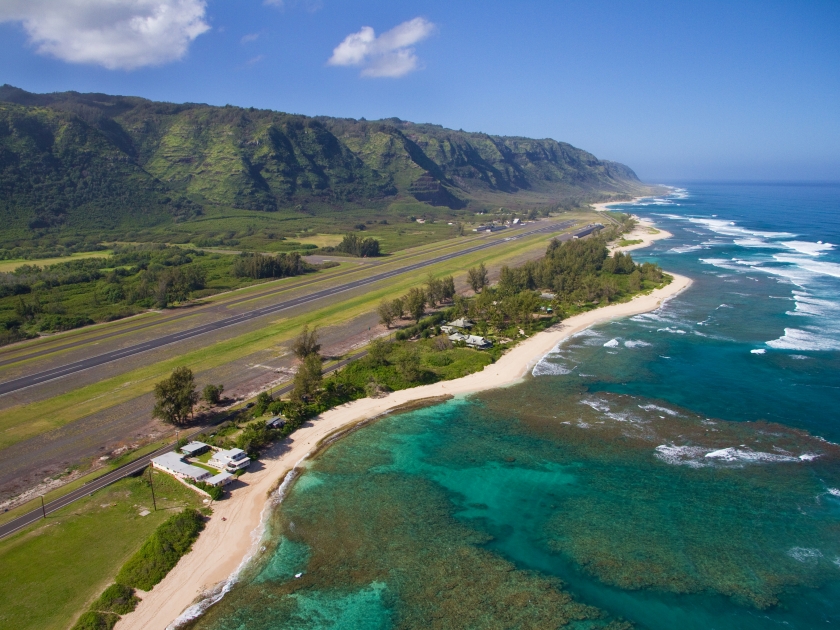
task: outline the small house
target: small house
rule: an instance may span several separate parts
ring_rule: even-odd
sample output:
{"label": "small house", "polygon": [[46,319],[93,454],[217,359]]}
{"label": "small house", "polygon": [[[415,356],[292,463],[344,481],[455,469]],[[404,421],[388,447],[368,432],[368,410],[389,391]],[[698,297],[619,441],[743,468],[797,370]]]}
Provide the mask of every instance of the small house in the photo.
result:
{"label": "small house", "polygon": [[468,337],[469,336],[458,332],[455,332],[449,335],[448,336],[449,340],[453,342],[456,342],[465,341]]}
{"label": "small house", "polygon": [[468,329],[473,327],[474,323],[467,319],[462,317],[453,321],[448,322],[448,326],[463,329]]}
{"label": "small house", "polygon": [[238,470],[246,468],[250,465],[251,460],[242,449],[234,448],[233,449],[223,450],[218,450],[208,462],[208,465],[218,469],[234,472]]}
{"label": "small house", "polygon": [[481,336],[469,335],[464,340],[467,346],[477,349],[487,349],[493,346],[492,342]]}
{"label": "small house", "polygon": [[210,449],[210,445],[197,441],[193,441],[180,448],[182,454],[186,457],[193,457],[201,454],[206,452]]}
{"label": "small house", "polygon": [[219,487],[226,485],[232,482],[235,478],[235,476],[229,472],[223,471],[214,476],[208,478],[205,483],[212,486]]}
{"label": "small house", "polygon": [[281,429],[285,426],[286,422],[281,416],[275,416],[268,420],[266,423],[267,428],[272,429]]}

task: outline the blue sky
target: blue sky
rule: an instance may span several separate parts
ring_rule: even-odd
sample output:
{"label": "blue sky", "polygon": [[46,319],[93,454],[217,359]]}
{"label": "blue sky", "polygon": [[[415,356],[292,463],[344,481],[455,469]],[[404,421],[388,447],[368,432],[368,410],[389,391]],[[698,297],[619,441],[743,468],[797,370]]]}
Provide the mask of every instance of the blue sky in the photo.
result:
{"label": "blue sky", "polygon": [[492,1],[428,2],[293,0],[0,0],[0,81],[38,92],[72,90],[138,95],[158,100],[251,106],[312,115],[377,118],[391,117],[497,134],[555,138],[629,165],[646,181],[684,181],[706,179],[794,180],[840,180],[840,2],[706,2]]}

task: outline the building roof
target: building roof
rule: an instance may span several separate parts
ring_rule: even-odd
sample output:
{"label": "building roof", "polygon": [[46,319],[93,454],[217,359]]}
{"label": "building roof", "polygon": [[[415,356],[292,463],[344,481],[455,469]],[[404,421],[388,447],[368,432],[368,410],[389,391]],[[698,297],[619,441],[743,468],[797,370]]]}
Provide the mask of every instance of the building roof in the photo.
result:
{"label": "building roof", "polygon": [[152,462],[158,467],[167,469],[177,474],[196,479],[204,477],[210,474],[208,471],[202,468],[188,464],[182,460],[181,456],[173,452],[169,452],[152,459]]}
{"label": "building roof", "polygon": [[215,453],[212,459],[223,460],[227,460],[232,461],[238,459],[242,459],[242,456],[247,456],[244,450],[237,448],[233,448],[226,450],[221,450]]}
{"label": "building roof", "polygon": [[468,345],[473,345],[482,346],[493,345],[490,341],[481,336],[471,335],[466,337],[465,342]]}
{"label": "building roof", "polygon": [[475,325],[471,321],[467,319],[462,317],[447,323],[447,325],[452,326],[459,328],[469,328]]}
{"label": "building roof", "polygon": [[209,448],[209,445],[202,442],[196,441],[192,441],[181,448],[182,453],[188,456],[192,454]]}
{"label": "building roof", "polygon": [[210,485],[222,485],[226,483],[234,477],[234,475],[228,472],[221,472],[216,475],[204,481]]}

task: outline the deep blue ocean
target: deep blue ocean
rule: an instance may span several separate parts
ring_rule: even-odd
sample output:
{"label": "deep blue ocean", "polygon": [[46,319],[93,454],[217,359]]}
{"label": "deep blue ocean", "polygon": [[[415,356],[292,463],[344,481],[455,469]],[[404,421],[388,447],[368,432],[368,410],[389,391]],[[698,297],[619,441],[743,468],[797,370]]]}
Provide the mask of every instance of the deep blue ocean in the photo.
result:
{"label": "deep blue ocean", "polygon": [[687,184],[662,197],[618,208],[650,219],[674,235],[632,255],[694,279],[693,285],[654,312],[598,326],[569,339],[535,365],[532,376],[515,386],[387,417],[337,442],[310,464],[270,517],[262,549],[228,594],[195,623],[196,627],[219,629],[425,628],[736,629],[832,627],[840,623],[840,310],[840,185]]}

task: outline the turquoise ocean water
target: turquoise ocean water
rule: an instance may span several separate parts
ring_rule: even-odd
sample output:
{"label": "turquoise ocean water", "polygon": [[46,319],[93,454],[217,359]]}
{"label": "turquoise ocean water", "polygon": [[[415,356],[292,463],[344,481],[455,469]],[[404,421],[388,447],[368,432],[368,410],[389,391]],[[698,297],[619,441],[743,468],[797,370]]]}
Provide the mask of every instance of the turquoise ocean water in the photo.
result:
{"label": "turquoise ocean water", "polygon": [[657,311],[586,330],[546,355],[523,384],[383,419],[339,441],[309,465],[270,518],[263,546],[229,593],[193,624],[213,630],[296,628],[613,628],[689,629],[816,628],[840,623],[840,407],[840,185],[694,184],[625,209],[652,219],[675,236],[633,255],[694,278],[693,286]]}

